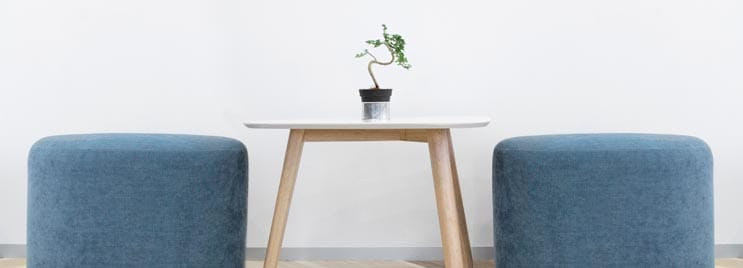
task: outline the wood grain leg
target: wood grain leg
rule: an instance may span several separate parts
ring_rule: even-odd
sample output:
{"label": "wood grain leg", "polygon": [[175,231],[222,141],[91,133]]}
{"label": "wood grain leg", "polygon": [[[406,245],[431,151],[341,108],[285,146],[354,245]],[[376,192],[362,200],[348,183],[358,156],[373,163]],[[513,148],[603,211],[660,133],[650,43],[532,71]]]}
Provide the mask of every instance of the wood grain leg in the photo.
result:
{"label": "wood grain leg", "polygon": [[462,243],[462,248],[465,249],[464,255],[469,259],[470,263],[472,263],[471,246],[469,238],[464,207],[462,197],[460,185],[455,157],[452,140],[451,136],[450,131],[446,131],[446,134],[448,142],[450,160],[453,179],[453,183],[455,187],[454,191],[456,196],[457,210],[459,218],[462,219],[462,238],[460,242]]}
{"label": "wood grain leg", "polygon": [[290,132],[286,150],[274,212],[264,264],[263,268],[277,268],[286,225],[292,197],[303,147],[305,130],[299,129],[292,129]]}
{"label": "wood grain leg", "polygon": [[433,130],[429,133],[429,137],[428,141],[434,179],[434,183],[442,241],[444,250],[445,267],[450,268],[471,268],[473,263],[472,258],[462,201],[461,194],[451,140],[450,133],[448,129],[442,130]]}

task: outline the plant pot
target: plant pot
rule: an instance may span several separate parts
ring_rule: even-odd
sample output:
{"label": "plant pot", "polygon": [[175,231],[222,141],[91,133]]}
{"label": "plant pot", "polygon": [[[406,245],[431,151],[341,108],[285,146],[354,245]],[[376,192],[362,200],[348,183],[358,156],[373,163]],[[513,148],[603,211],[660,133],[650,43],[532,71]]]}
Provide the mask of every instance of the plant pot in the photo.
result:
{"label": "plant pot", "polygon": [[367,121],[386,121],[390,119],[390,98],[392,93],[392,89],[360,89],[359,91],[362,102],[362,120]]}

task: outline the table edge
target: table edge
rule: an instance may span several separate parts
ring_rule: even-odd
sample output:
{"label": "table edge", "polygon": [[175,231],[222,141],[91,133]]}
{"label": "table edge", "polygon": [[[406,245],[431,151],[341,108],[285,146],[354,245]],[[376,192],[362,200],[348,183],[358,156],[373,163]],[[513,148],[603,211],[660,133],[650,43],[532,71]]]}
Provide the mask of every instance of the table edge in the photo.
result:
{"label": "table edge", "polygon": [[399,125],[395,124],[383,125],[378,124],[365,127],[363,125],[355,124],[341,125],[334,123],[329,123],[325,125],[321,124],[291,124],[273,123],[251,122],[242,123],[244,126],[251,129],[356,129],[363,130],[386,129],[440,129],[463,128],[479,128],[489,125],[490,121],[476,122],[455,123],[445,124],[427,124],[423,123],[419,124],[411,123],[413,124]]}

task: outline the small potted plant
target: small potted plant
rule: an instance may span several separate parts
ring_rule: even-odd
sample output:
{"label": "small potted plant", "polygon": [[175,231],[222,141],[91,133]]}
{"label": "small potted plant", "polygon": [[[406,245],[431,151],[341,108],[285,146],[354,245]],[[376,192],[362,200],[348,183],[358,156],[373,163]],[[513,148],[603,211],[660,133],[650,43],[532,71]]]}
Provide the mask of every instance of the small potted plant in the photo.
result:
{"label": "small potted plant", "polygon": [[365,42],[373,47],[377,48],[384,45],[392,56],[388,61],[379,61],[376,56],[367,49],[360,53],[356,54],[357,58],[368,56],[372,59],[368,64],[368,72],[374,84],[372,88],[359,90],[362,101],[363,112],[362,119],[366,121],[384,121],[390,119],[389,103],[392,92],[392,89],[381,89],[372,70],[372,66],[376,64],[384,66],[393,64],[394,63],[406,69],[410,69],[411,67],[404,53],[405,45],[405,40],[398,34],[391,34],[387,33],[387,26],[382,23],[383,33],[383,40],[378,39],[374,40],[368,40]]}

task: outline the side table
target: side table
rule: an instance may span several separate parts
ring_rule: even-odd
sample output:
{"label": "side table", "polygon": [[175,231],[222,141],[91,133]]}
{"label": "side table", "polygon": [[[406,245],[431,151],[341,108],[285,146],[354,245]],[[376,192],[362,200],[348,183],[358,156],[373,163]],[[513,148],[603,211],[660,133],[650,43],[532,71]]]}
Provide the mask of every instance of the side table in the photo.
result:
{"label": "side table", "polygon": [[486,126],[490,120],[486,117],[431,117],[420,118],[395,119],[383,122],[364,122],[360,120],[298,120],[252,121],[244,124],[249,128],[278,129],[290,129],[289,137],[284,160],[264,264],[264,268],[277,268],[279,257],[303,146],[304,142],[365,141],[394,141],[423,142],[428,144],[434,180],[435,193],[446,268],[471,268],[473,262],[455,161],[450,128],[470,128]]}

